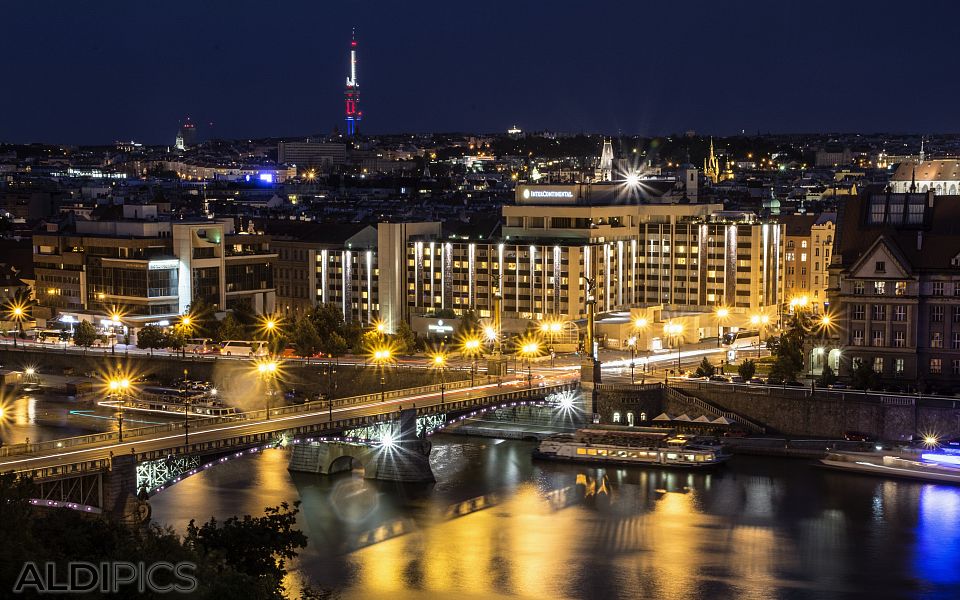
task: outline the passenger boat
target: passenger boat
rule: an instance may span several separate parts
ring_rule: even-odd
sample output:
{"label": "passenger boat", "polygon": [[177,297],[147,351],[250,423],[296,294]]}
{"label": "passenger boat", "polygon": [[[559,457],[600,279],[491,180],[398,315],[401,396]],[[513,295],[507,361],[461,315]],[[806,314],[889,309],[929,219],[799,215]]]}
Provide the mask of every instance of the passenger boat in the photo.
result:
{"label": "passenger boat", "polygon": [[[184,395],[172,389],[172,393],[144,392],[135,397],[131,396],[124,399],[123,404],[123,409],[135,412],[141,412],[177,416],[206,417],[228,417],[236,415],[236,409],[230,406],[226,406],[217,396],[208,392],[191,392]],[[103,406],[116,407],[117,402],[114,398],[98,403]]]}
{"label": "passenger boat", "polygon": [[897,456],[865,452],[830,452],[820,461],[822,466],[837,470],[890,477],[903,478],[946,483],[960,484],[960,454],[938,449],[920,453]]}
{"label": "passenger boat", "polygon": [[592,425],[570,434],[558,434],[544,438],[533,453],[535,458],[588,463],[600,465],[630,466],[634,465],[675,468],[698,469],[713,467],[725,462],[731,457],[717,444],[704,443],[698,436],[675,433],[674,429],[665,428]]}

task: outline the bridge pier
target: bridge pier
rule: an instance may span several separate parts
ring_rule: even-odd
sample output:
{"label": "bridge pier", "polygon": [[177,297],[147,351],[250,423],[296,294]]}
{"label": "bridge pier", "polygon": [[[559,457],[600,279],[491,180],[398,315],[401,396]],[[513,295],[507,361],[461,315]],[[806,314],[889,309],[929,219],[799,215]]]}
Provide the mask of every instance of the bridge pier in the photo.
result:
{"label": "bridge pier", "polygon": [[124,520],[133,520],[137,518],[138,507],[137,488],[137,465],[136,456],[132,454],[115,456],[111,458],[109,470],[103,472],[102,487],[102,507],[103,513],[113,518]]}
{"label": "bridge pier", "polygon": [[401,411],[398,432],[395,438],[368,443],[336,442],[317,442],[303,443],[293,446],[289,467],[290,471],[329,474],[347,470],[355,460],[364,466],[364,478],[400,482],[431,482],[435,481],[429,462],[431,445],[429,440],[418,438],[416,434],[416,412],[413,408]]}

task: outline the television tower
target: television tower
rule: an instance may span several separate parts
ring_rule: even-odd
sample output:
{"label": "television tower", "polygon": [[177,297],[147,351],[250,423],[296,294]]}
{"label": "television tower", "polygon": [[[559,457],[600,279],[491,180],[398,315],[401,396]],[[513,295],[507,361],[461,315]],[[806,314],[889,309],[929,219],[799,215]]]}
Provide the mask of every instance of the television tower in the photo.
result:
{"label": "television tower", "polygon": [[344,94],[345,108],[346,136],[351,137],[356,135],[357,123],[362,119],[362,113],[359,108],[359,89],[356,71],[357,57],[357,42],[355,38],[355,30],[352,34],[350,53],[350,75],[346,78],[346,82]]}

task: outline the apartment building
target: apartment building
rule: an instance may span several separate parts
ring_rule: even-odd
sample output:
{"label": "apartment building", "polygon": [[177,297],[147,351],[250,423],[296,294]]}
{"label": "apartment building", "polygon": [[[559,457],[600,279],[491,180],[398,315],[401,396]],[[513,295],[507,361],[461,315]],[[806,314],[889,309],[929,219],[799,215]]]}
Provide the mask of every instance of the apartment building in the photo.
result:
{"label": "apartment building", "polygon": [[941,392],[955,391],[960,380],[960,238],[955,229],[960,216],[960,197],[940,196],[931,191],[926,193],[871,193],[853,197],[843,205],[839,214],[835,254],[830,269],[830,308],[836,325],[837,347],[830,352],[841,374],[848,375],[861,363],[870,366],[886,385]]}

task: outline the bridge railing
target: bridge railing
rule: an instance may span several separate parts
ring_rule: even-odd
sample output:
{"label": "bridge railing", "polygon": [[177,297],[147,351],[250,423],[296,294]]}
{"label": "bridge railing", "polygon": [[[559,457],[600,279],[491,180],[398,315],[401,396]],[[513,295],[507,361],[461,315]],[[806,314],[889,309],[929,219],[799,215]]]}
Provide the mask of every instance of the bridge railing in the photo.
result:
{"label": "bridge railing", "polygon": [[[411,388],[385,390],[383,394],[375,393],[329,400],[321,400],[282,407],[270,408],[270,415],[275,416],[314,412],[318,412],[332,408],[336,409],[371,403],[381,400],[394,399],[440,392],[441,383]],[[0,457],[37,453],[53,452],[67,448],[120,441],[118,435],[115,431],[32,443],[13,444],[0,447]],[[266,409],[238,413],[228,417],[212,417],[194,418],[189,421],[190,430],[194,430],[211,425],[217,425],[245,420],[262,420],[266,418]],[[124,429],[124,440],[131,440],[163,433],[169,433],[183,430],[185,424],[181,421],[164,424]],[[470,380],[460,380],[441,385],[447,391],[461,389],[470,387]],[[484,376],[476,378],[475,386],[496,381],[496,379]]]}

